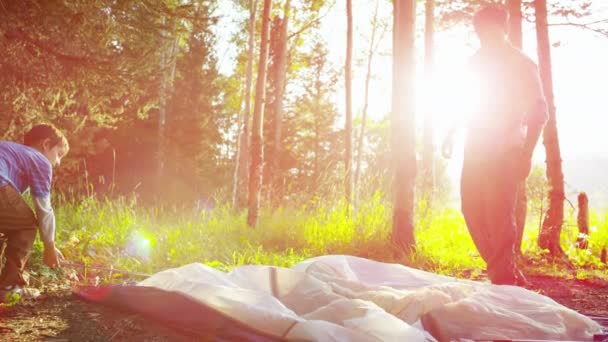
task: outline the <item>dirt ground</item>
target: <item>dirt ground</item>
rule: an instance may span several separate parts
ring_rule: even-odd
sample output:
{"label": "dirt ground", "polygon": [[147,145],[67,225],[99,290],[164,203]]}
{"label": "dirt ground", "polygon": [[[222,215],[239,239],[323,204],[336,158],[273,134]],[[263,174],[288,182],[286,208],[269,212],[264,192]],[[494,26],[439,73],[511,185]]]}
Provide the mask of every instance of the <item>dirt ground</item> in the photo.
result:
{"label": "dirt ground", "polygon": [[80,300],[72,295],[71,290],[60,290],[42,296],[33,303],[18,304],[10,307],[0,307],[0,341],[124,341],[188,341],[186,337],[136,315],[122,312]]}
{"label": "dirt ground", "polygon": [[[189,341],[188,337],[177,332],[170,330],[136,315],[122,312],[85,302],[74,297],[69,289],[64,288],[49,291],[34,302],[27,302],[11,306],[0,305],[0,340],[5,341],[166,341]],[[604,281],[567,280],[545,276],[528,277],[536,289],[560,303],[582,313],[592,316],[608,317],[608,283]]]}

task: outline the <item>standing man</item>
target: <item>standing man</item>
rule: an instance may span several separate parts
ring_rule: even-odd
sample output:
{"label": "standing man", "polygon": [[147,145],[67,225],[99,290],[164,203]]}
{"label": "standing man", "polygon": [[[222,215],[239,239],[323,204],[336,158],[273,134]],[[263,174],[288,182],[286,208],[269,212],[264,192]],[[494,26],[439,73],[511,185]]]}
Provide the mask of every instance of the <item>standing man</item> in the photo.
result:
{"label": "standing man", "polygon": [[[530,172],[532,155],[547,118],[545,101],[536,64],[519,50],[510,44],[507,37],[508,13],[500,7],[490,6],[476,12],[473,21],[474,28],[482,46],[469,61],[468,68],[479,83],[479,105],[467,120],[464,159],[461,182],[461,195],[462,211],[468,228],[481,257],[486,261],[488,275],[493,284],[526,285],[526,280],[517,267],[515,261],[518,237],[515,213],[518,184],[525,180]],[[444,157],[451,158],[455,126],[444,141],[442,150]]]}

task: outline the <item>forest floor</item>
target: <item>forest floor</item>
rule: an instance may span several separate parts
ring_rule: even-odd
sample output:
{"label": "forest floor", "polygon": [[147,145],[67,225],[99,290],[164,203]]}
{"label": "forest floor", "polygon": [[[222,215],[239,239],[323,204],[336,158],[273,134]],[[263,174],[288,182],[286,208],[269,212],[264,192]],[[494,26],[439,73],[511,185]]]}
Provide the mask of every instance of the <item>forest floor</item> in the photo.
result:
{"label": "forest floor", "polygon": [[[64,286],[47,285],[42,296],[35,301],[23,302],[13,305],[0,304],[0,340],[5,341],[166,341],[190,341],[188,337],[154,322],[132,313],[122,312],[78,299],[64,282]],[[532,290],[539,291],[566,306],[586,315],[608,318],[608,283],[604,280],[579,280],[536,275],[527,277],[533,286]]]}

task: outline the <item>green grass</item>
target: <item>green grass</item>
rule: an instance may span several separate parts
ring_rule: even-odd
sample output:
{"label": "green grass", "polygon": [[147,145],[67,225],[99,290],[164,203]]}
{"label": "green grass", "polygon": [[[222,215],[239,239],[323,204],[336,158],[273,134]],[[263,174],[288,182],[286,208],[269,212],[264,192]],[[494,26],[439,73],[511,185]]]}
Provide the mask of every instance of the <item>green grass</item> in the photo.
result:
{"label": "green grass", "polygon": [[[458,210],[447,208],[423,214],[424,210],[419,209],[416,220],[417,253],[408,259],[397,254],[389,242],[392,208],[383,196],[378,193],[369,199],[350,217],[344,202],[326,203],[319,201],[297,208],[284,207],[272,211],[262,210],[258,228],[252,229],[246,226],[246,212],[235,213],[227,204],[207,211],[197,212],[173,208],[149,209],[140,207],[135,199],[99,200],[91,197],[78,201],[61,201],[56,210],[59,246],[71,262],[149,273],[194,262],[201,262],[224,271],[243,264],[262,264],[289,267],[309,257],[330,254],[344,254],[360,256],[384,262],[396,262],[443,274],[458,276],[476,276],[486,266],[478,255]],[[591,277],[606,271],[598,257],[608,241],[608,211],[592,213],[590,223],[589,250],[577,250],[574,245],[578,233],[570,212],[562,234],[562,245],[577,268],[575,277]],[[531,216],[524,238],[524,254],[542,264],[545,253],[536,247],[538,218]],[[39,263],[42,246],[36,242],[33,263]],[[560,273],[559,266],[548,266],[544,271]]]}

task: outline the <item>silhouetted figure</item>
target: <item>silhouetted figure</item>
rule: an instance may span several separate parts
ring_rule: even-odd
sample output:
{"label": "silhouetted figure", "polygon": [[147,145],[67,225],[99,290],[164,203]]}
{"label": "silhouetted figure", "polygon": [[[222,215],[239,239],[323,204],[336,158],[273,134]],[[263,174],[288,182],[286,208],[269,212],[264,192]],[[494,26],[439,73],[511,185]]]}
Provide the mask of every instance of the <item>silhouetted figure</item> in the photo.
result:
{"label": "silhouetted figure", "polygon": [[[464,160],[461,183],[461,193],[462,211],[468,228],[481,257],[486,261],[488,276],[494,284],[526,285],[526,281],[514,262],[518,237],[515,214],[515,208],[518,186],[530,173],[532,155],[547,117],[546,105],[536,64],[519,50],[511,45],[507,39],[508,13],[497,5],[482,9],[474,15],[473,24],[481,44],[480,48],[470,60],[467,67],[479,83],[479,105],[467,120]],[[451,157],[455,127],[450,132],[443,145],[443,155],[447,158]]]}

